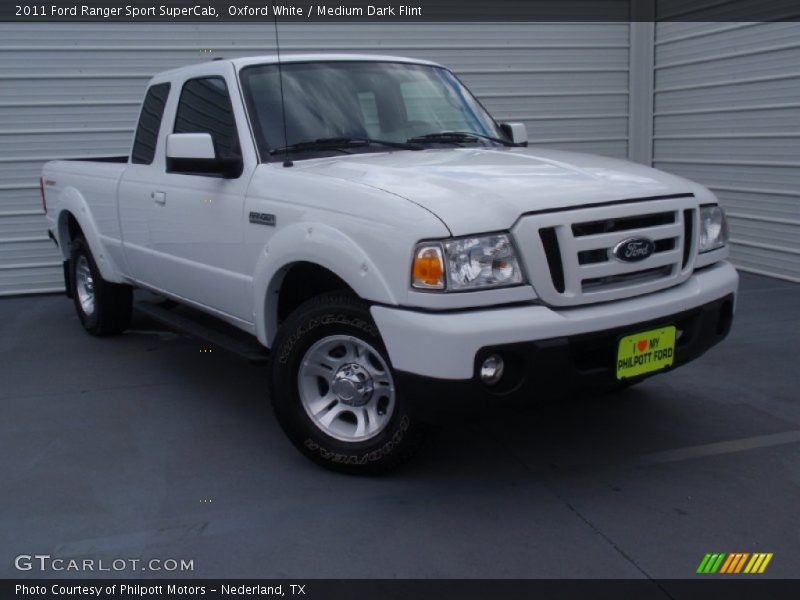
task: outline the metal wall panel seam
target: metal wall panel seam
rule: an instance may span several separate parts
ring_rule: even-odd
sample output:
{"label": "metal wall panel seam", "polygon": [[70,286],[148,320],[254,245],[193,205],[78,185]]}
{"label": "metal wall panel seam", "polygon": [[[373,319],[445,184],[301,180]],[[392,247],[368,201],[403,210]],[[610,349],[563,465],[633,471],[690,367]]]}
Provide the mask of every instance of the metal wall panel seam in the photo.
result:
{"label": "metal wall panel seam", "polygon": [[736,23],[729,25],[724,25],[712,30],[705,30],[663,39],[656,38],[655,42],[655,46],[657,46],[680,42],[725,32],[747,28],[760,24],[759,22],[749,22],[745,23]]}
{"label": "metal wall panel seam", "polygon": [[753,83],[759,83],[773,81],[789,80],[793,79],[800,78],[800,72],[793,72],[786,74],[750,77],[712,81],[706,81],[696,84],[661,87],[654,90],[655,94],[682,91],[687,91],[720,87],[742,85]]}
{"label": "metal wall panel seam", "polygon": [[676,61],[669,63],[657,64],[655,67],[656,70],[700,64],[722,60],[727,60],[733,58],[747,57],[756,55],[800,48],[800,43],[786,44],[732,52],[680,61]]}
{"label": "metal wall panel seam", "polygon": [[776,104],[738,106],[726,106],[715,108],[693,109],[666,111],[656,111],[654,114],[655,117],[666,116],[689,115],[698,114],[710,114],[734,112],[743,112],[763,110],[776,110],[790,108],[800,108],[800,103],[778,103]]}

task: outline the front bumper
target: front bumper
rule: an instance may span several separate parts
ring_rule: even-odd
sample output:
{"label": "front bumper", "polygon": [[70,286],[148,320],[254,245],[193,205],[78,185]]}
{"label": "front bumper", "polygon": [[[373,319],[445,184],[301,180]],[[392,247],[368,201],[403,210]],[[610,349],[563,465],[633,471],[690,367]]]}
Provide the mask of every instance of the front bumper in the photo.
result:
{"label": "front bumper", "polygon": [[676,342],[674,363],[668,369],[625,380],[630,383],[672,369],[693,360],[724,339],[730,330],[733,316],[734,294],[722,298],[678,314],[668,315],[658,319],[594,333],[503,345],[484,347],[477,352],[474,363],[476,373],[480,363],[490,354],[500,354],[506,363],[506,374],[496,386],[486,386],[476,375],[466,380],[445,380],[401,372],[397,373],[398,385],[421,418],[435,421],[447,414],[461,414],[466,410],[474,411],[503,402],[527,401],[554,396],[570,391],[589,390],[600,392],[611,390],[619,385],[615,375],[618,340],[625,335],[666,325],[675,325],[682,335]]}
{"label": "front bumper", "polygon": [[697,271],[684,283],[669,289],[623,300],[556,310],[543,305],[531,304],[517,306],[446,312],[426,312],[375,305],[371,310],[395,370],[425,377],[449,380],[469,380],[475,376],[477,355],[482,349],[521,343],[543,341],[621,329],[635,333],[641,323],[662,322],[666,319],[731,296],[731,310],[739,276],[729,262],[722,262]]}

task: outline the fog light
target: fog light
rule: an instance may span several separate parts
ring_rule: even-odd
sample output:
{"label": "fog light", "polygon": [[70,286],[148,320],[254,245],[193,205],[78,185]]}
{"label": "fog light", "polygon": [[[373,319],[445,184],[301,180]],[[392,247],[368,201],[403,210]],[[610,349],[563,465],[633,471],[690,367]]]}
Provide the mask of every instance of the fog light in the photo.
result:
{"label": "fog light", "polygon": [[486,358],[481,365],[480,374],[481,380],[488,385],[493,385],[499,382],[503,375],[504,369],[504,362],[500,356],[493,354]]}

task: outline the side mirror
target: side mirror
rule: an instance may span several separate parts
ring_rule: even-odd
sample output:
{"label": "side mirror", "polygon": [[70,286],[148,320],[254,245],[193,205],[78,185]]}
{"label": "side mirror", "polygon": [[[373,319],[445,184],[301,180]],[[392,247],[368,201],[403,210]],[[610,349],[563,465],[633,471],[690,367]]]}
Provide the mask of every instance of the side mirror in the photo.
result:
{"label": "side mirror", "polygon": [[167,139],[166,156],[170,159],[177,159],[214,160],[216,155],[211,135],[207,133],[180,133],[176,134],[168,134]]}
{"label": "side mirror", "polygon": [[225,158],[217,156],[212,137],[209,133],[174,133],[168,135],[166,143],[167,171],[177,173],[207,175],[229,178],[236,178],[241,174],[243,166],[241,158]]}
{"label": "side mirror", "polygon": [[503,123],[500,125],[503,130],[511,140],[514,143],[523,146],[528,146],[528,136],[525,124],[520,122],[514,122],[512,123]]}

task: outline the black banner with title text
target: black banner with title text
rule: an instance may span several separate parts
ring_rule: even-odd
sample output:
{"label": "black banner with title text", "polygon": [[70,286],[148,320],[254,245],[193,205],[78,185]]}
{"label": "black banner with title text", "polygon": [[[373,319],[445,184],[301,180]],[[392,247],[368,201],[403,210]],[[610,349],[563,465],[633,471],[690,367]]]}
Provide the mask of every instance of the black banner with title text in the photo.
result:
{"label": "black banner with title text", "polygon": [[638,600],[680,600],[718,598],[733,600],[764,598],[783,600],[800,598],[800,580],[725,578],[707,579],[699,578],[688,580],[613,579],[607,580],[386,580],[206,580],[169,579],[155,580],[84,579],[60,580],[3,580],[0,584],[0,597],[7,599],[29,598],[59,600],[64,598],[135,599],[143,600],[189,598],[206,598],[210,600],[233,597],[260,598],[280,597],[301,600],[449,600],[528,600],[533,598],[569,600],[634,598]]}
{"label": "black banner with title text", "polygon": [[211,0],[47,0],[43,2],[0,2],[0,22],[104,22],[203,21],[345,21],[421,22],[518,21],[618,21],[800,21],[800,4],[795,0],[388,0],[384,2],[359,0],[269,0],[265,1]]}

